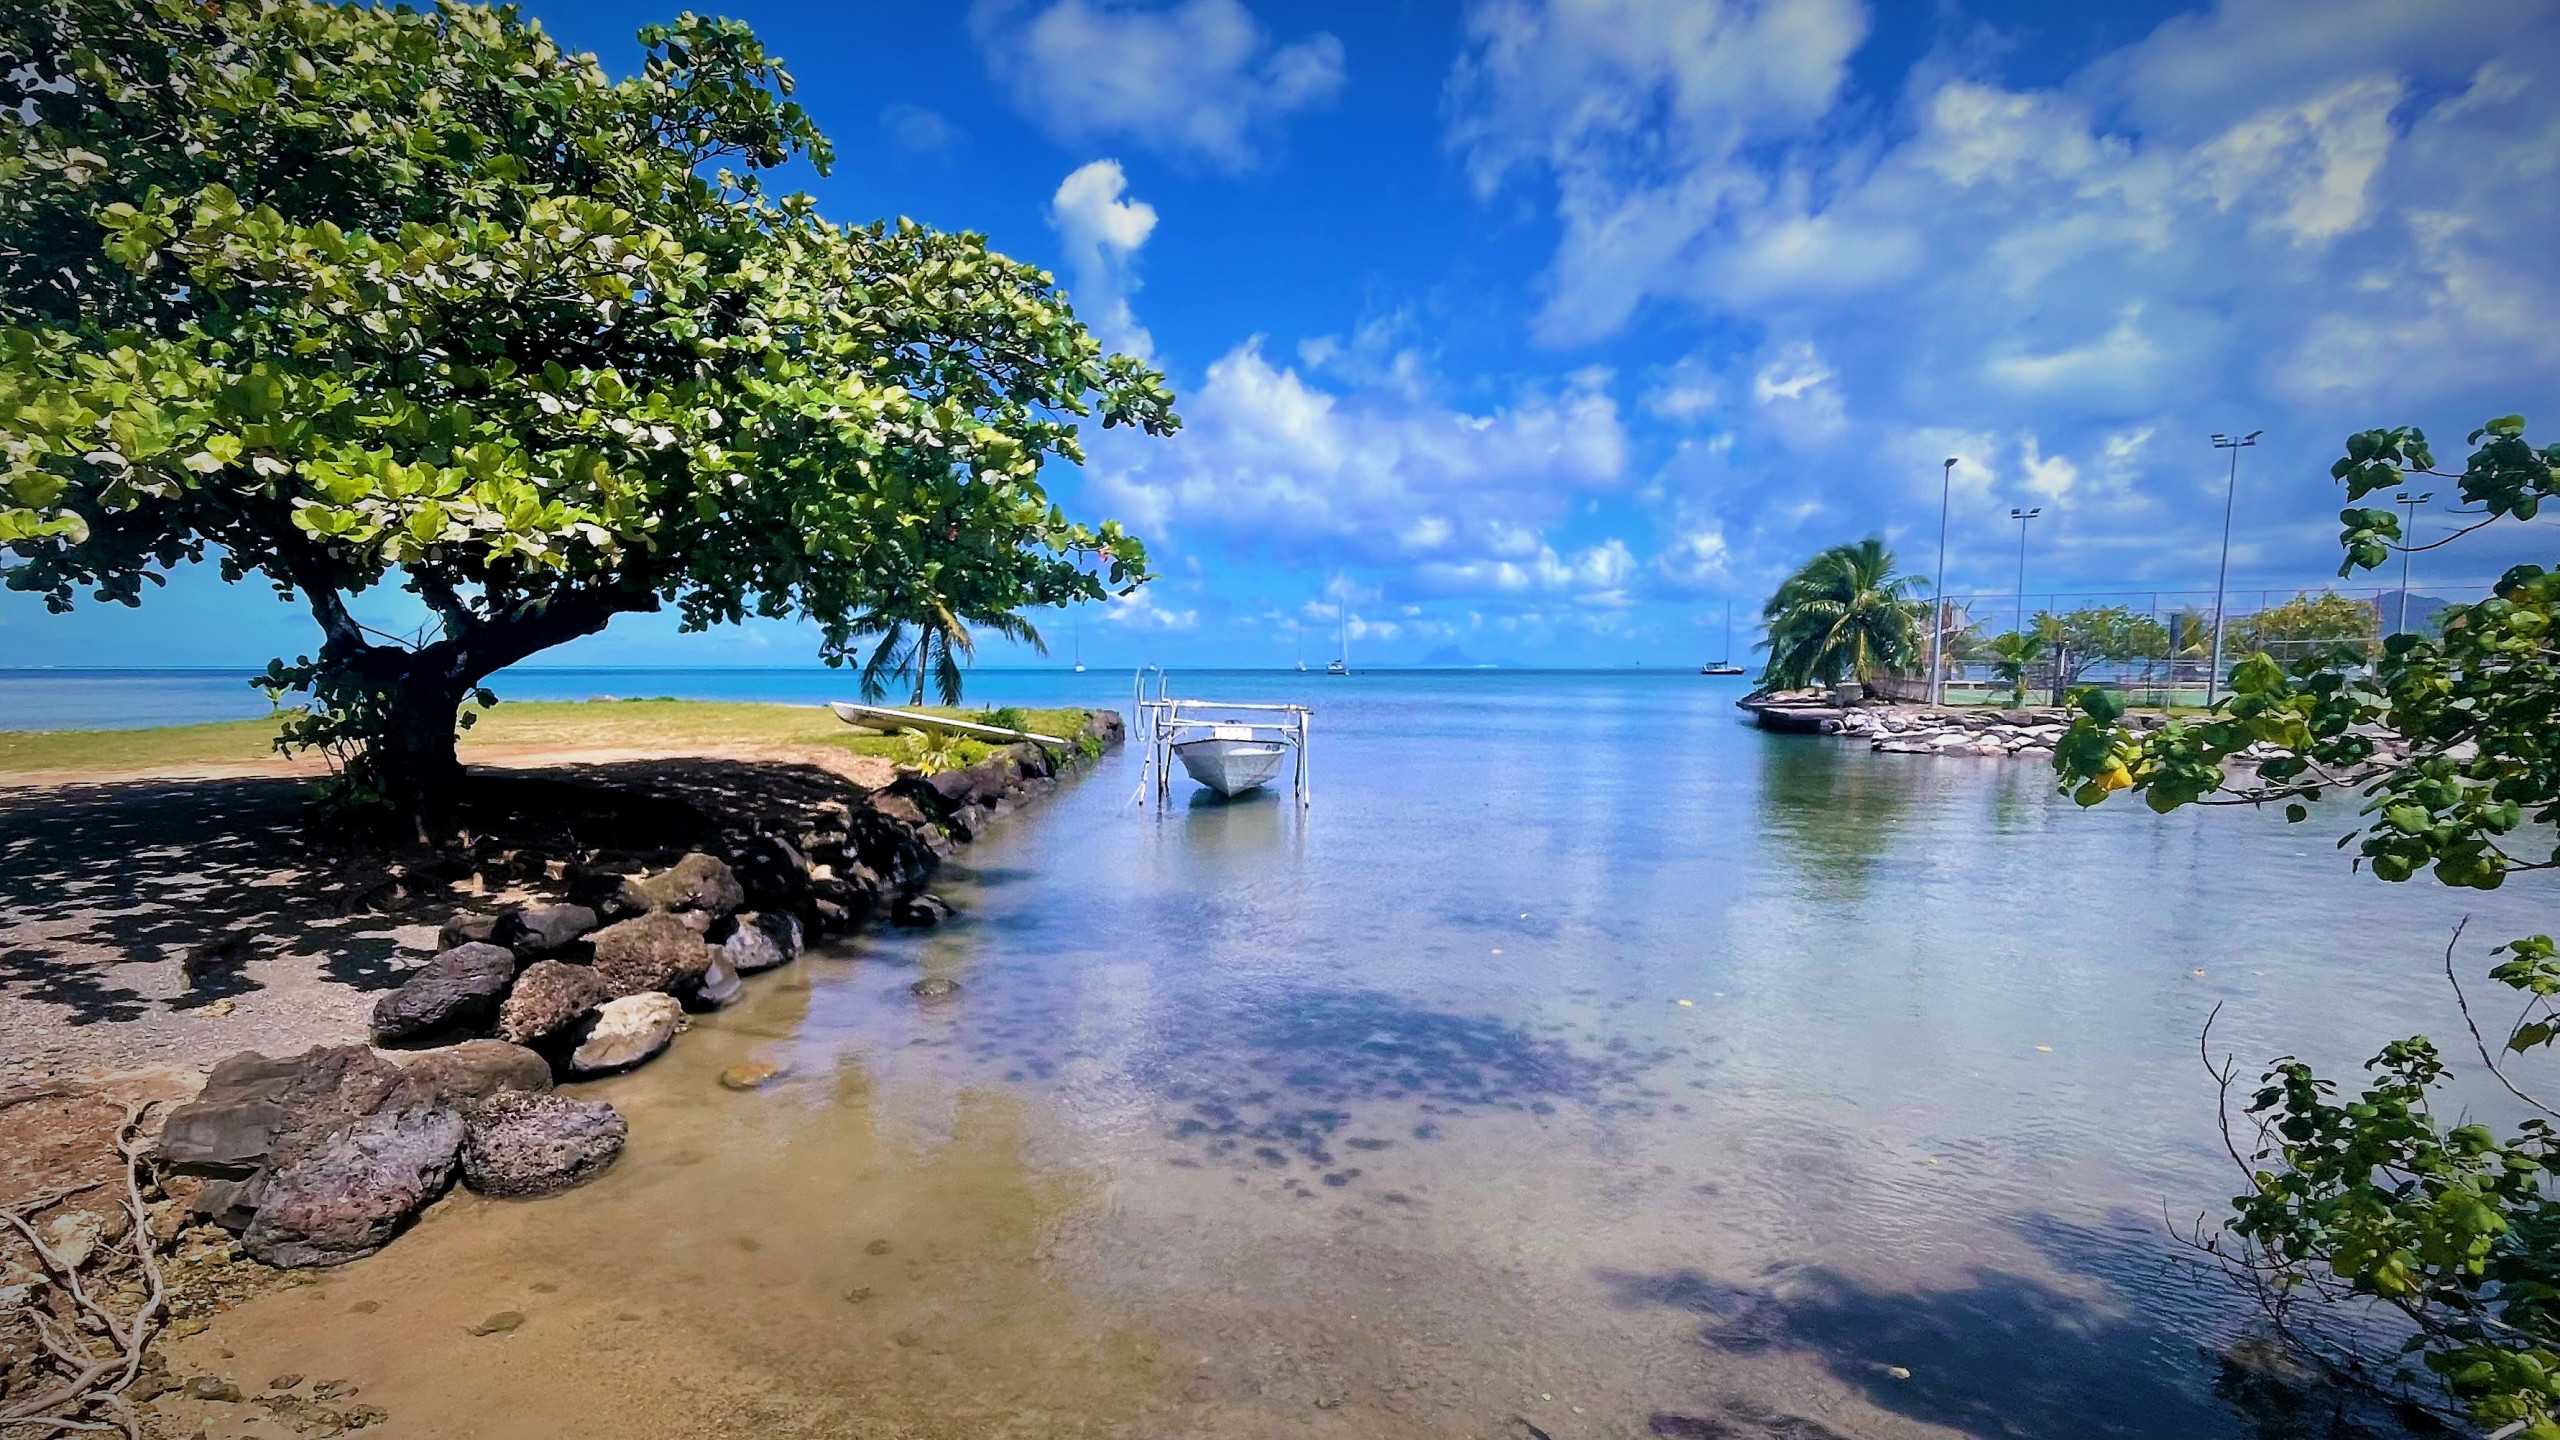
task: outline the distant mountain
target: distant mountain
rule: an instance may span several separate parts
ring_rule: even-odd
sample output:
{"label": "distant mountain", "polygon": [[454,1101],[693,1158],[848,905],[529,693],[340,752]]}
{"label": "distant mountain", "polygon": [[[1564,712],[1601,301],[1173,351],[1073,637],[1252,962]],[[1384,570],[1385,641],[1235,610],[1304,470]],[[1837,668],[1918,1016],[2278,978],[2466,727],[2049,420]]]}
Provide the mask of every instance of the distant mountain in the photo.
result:
{"label": "distant mountain", "polygon": [[2403,619],[2402,592],[2398,590],[2380,592],[2374,599],[2380,624],[2386,634],[2403,628],[2423,634],[2439,633],[2438,614],[2454,602],[2411,590],[2406,593],[2405,623]]}
{"label": "distant mountain", "polygon": [[1479,661],[1467,655],[1457,645],[1445,645],[1427,653],[1414,662],[1414,668],[1517,668],[1516,663],[1508,661]]}

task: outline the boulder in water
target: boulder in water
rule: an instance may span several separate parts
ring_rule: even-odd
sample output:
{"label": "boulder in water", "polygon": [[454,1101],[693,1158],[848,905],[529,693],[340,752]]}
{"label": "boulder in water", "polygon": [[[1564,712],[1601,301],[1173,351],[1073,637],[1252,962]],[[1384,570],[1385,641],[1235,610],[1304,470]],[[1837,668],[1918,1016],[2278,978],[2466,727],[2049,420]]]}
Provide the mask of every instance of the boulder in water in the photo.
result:
{"label": "boulder in water", "polygon": [[626,1069],[650,1059],[666,1047],[683,1024],[683,1008],[673,996],[657,991],[617,998],[598,1008],[583,1039],[569,1058],[571,1069],[590,1074]]}
{"label": "boulder in water", "polygon": [[720,949],[727,960],[739,973],[754,973],[779,966],[796,957],[803,947],[802,928],[797,916],[787,912],[750,913],[739,914],[735,931],[722,942]]}
{"label": "boulder in water", "polygon": [[516,1197],[548,1194],[583,1183],[614,1163],[627,1137],[627,1123],[611,1105],[552,1093],[502,1091],[476,1103],[466,1112],[467,1132],[458,1157],[465,1185],[491,1196]]}
{"label": "boulder in water", "polygon": [[304,1268],[339,1264],[375,1252],[450,1184],[466,1127],[460,1109],[440,1100],[393,1105],[332,1131],[272,1176],[241,1242],[251,1257],[280,1268]]}

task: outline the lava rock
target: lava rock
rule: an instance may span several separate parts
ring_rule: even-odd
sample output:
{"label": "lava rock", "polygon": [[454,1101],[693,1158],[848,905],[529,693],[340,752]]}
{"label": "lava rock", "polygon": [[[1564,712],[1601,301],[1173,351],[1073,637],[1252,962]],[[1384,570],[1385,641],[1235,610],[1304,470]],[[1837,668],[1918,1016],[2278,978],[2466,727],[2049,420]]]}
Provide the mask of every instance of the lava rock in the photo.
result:
{"label": "lava rock", "polygon": [[497,1026],[498,1039],[516,1045],[529,1045],[568,1032],[586,1013],[616,997],[611,982],[592,967],[542,959],[527,967],[500,1008]]}
{"label": "lava rock", "polygon": [[539,1092],[552,1088],[551,1066],[540,1054],[519,1044],[493,1039],[475,1039],[453,1046],[418,1053],[403,1066],[406,1074],[425,1083],[437,1093],[457,1101],[477,1099],[504,1091]]}
{"label": "lava rock", "polygon": [[593,932],[594,970],[605,979],[615,996],[628,996],[650,991],[669,991],[696,983],[710,963],[713,953],[703,940],[702,930],[685,917],[663,912],[654,912]]}
{"label": "lava rock", "polygon": [[439,949],[447,950],[471,943],[503,944],[508,942],[502,932],[512,917],[496,912],[463,910],[455,912],[440,928]]}
{"label": "lava rock", "polygon": [[417,1212],[440,1195],[450,1183],[467,1129],[461,1111],[450,1103],[435,1101],[384,1108],[324,1137],[298,1159],[278,1169],[240,1243],[252,1257],[277,1268],[306,1268],[343,1263],[378,1251]]}
{"label": "lava rock", "polygon": [[611,1105],[552,1093],[504,1091],[477,1102],[466,1112],[467,1132],[458,1158],[464,1183],[479,1193],[505,1198],[550,1194],[586,1182],[613,1163],[627,1139],[627,1123]]}
{"label": "lava rock", "polygon": [[305,1138],[374,1111],[405,1085],[401,1069],[362,1046],[316,1048],[301,1056],[272,1059],[257,1052],[242,1052],[217,1064],[197,1098],[171,1110],[158,1151],[162,1167],[174,1173],[235,1180],[251,1177],[274,1160],[292,1158]]}
{"label": "lava rock", "polygon": [[919,999],[929,1001],[947,1000],[956,996],[960,989],[959,983],[946,977],[925,977],[909,986],[910,992]]}
{"label": "lava rock", "polygon": [[624,878],[619,897],[627,907],[648,911],[697,910],[725,915],[739,908],[745,901],[744,890],[728,864],[714,857],[697,852],[684,855],[670,869],[653,876]]}
{"label": "lava rock", "polygon": [[928,894],[901,897],[891,903],[889,917],[893,925],[911,928],[932,927],[955,913],[952,906],[939,896]]}
{"label": "lava rock", "polygon": [[797,916],[787,912],[746,913],[737,916],[737,927],[719,946],[724,959],[740,973],[754,973],[781,965],[796,957],[803,947],[802,927]]}
{"label": "lava rock", "polygon": [[598,927],[598,916],[594,910],[584,905],[561,903],[529,907],[515,916],[522,933],[512,942],[519,956],[548,954],[571,944]]}
{"label": "lava rock", "polygon": [[442,952],[410,976],[400,987],[376,1002],[370,1030],[377,1043],[387,1043],[454,1028],[478,1029],[492,1020],[517,971],[514,953],[494,943],[472,942]]}
{"label": "lava rock", "polygon": [[588,1074],[626,1069],[650,1059],[669,1045],[683,1023],[683,1007],[673,996],[655,991],[615,999],[598,1008],[569,1062],[572,1069]]}

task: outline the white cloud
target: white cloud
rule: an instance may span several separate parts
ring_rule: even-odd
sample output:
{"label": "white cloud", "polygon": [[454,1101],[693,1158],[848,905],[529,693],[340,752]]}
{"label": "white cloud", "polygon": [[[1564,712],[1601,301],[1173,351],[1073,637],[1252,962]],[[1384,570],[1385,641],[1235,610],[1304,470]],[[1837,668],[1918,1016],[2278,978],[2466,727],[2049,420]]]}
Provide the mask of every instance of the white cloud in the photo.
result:
{"label": "white cloud", "polygon": [[1185,428],[1170,440],[1136,443],[1112,431],[1093,437],[1092,481],[1102,501],[1147,531],[1166,531],[1243,547],[1268,546],[1297,554],[1345,555],[1371,562],[1535,562],[1541,527],[1561,518],[1577,497],[1617,488],[1627,468],[1626,442],[1615,403],[1605,391],[1585,384],[1525,395],[1485,414],[1453,409],[1389,390],[1329,391],[1311,383],[1294,368],[1273,365],[1257,336],[1222,356],[1184,400]]}
{"label": "white cloud", "polygon": [[[1538,328],[1543,338],[1569,344],[1609,334],[1627,322],[1656,271],[1682,265],[1695,243],[1731,211],[1765,201],[1768,181],[1746,151],[1799,138],[1831,109],[1866,26],[1864,10],[1853,0],[1487,0],[1470,11],[1466,47],[1451,81],[1452,140],[1480,192],[1489,194],[1518,173],[1551,176],[1565,233]],[[1804,251],[1842,250],[1838,237],[1808,234],[1794,238]]]}
{"label": "white cloud", "polygon": [[[1645,393],[1646,412],[1685,425],[1712,413],[1727,451],[1676,454],[1646,491],[1664,516],[1664,574],[1690,514],[1714,513],[1755,570],[1852,526],[1935,537],[1936,460],[1958,453],[1956,552],[1993,554],[2008,503],[2048,504],[2037,552],[2134,577],[2194,573],[2192,550],[2220,520],[2184,503],[2209,430],[2268,426],[2272,447],[2256,501],[2265,517],[2334,511],[2326,463],[2347,430],[2416,420],[2456,430],[2488,415],[2560,404],[2560,332],[2534,321],[2560,304],[2560,3],[2221,0],[2051,86],[2019,86],[1937,55],[1914,69],[1897,96],[1852,93],[1845,66],[1866,25],[1852,0],[1476,0],[1452,80],[1448,138],[1482,193],[1517,190],[1549,201],[1556,233],[1534,336],[1554,345],[1591,345],[1645,324],[1699,324],[1721,350]],[[2327,538],[2313,525],[2269,541],[2264,563],[2322,570]]]}
{"label": "white cloud", "polygon": [[1075,295],[1082,318],[1106,347],[1147,359],[1153,356],[1152,338],[1136,319],[1129,298],[1138,287],[1131,262],[1156,227],[1157,211],[1143,202],[1122,199],[1128,182],[1118,161],[1106,159],[1088,163],[1065,177],[1052,198],[1048,220],[1064,241],[1076,281]]}
{"label": "white cloud", "polygon": [[1135,632],[1182,632],[1196,629],[1200,620],[1198,608],[1170,609],[1159,596],[1165,582],[1160,582],[1108,600],[1101,616],[1104,623]]}
{"label": "white cloud", "polygon": [[1185,0],[1165,8],[1142,8],[1099,0],[1056,0],[1026,17],[1021,0],[979,0],[970,13],[970,27],[993,73],[1027,114],[1062,140],[1079,143],[1121,139],[1172,156],[1239,171],[1256,164],[1269,135],[1286,115],[1331,101],[1344,84],[1344,51],[1339,39],[1324,31],[1278,46],[1239,0]]}
{"label": "white cloud", "polygon": [[899,148],[918,153],[938,153],[950,149],[961,139],[960,132],[950,121],[936,111],[906,102],[895,102],[883,108],[880,118],[882,127]]}

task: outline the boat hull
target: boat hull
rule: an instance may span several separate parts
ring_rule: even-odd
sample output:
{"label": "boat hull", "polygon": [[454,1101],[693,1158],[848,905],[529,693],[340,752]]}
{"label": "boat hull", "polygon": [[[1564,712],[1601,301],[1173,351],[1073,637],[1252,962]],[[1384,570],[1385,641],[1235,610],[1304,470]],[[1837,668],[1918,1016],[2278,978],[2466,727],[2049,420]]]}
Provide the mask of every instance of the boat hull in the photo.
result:
{"label": "boat hull", "polygon": [[1267,784],[1277,772],[1286,748],[1275,742],[1247,739],[1205,738],[1175,744],[1172,749],[1194,781],[1224,796],[1232,796]]}

